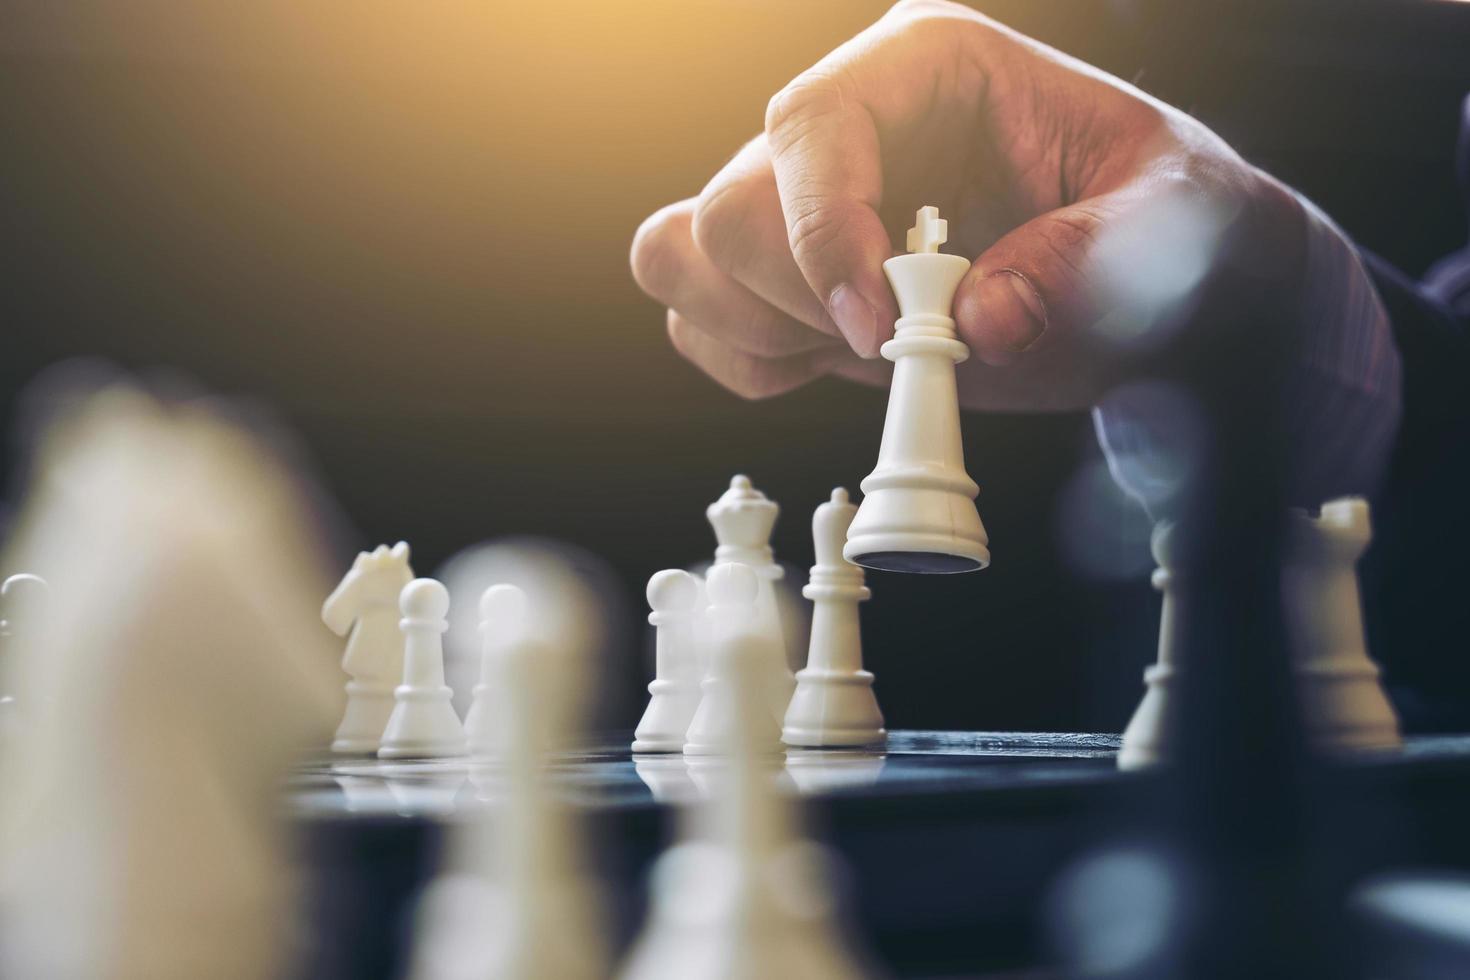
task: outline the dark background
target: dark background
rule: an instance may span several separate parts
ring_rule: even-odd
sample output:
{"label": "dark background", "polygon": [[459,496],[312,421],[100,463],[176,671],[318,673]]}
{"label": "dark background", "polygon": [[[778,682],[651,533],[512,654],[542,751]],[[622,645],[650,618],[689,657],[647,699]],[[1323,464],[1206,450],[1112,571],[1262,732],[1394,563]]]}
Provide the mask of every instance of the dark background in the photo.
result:
{"label": "dark background", "polygon": [[[625,253],[639,220],[662,204],[692,194],[760,123],[767,98],[792,76],[879,15],[886,4],[829,0],[524,4],[270,1],[233,5],[137,0],[125,3],[12,2],[0,9],[0,424],[14,428],[19,390],[48,363],[97,354],[133,368],[170,364],[216,389],[261,400],[300,434],[351,529],[343,548],[408,538],[422,574],[468,543],[510,533],[556,536],[603,556],[618,575],[617,602],[635,612],[650,573],[706,557],[714,546],[702,510],[740,470],[785,506],[774,542],[782,558],[810,564],[809,512],[836,483],[854,488],[875,459],[886,395],[830,381],[766,403],[745,404],[685,366],[664,342],[662,312],[633,287]],[[1415,274],[1466,239],[1449,165],[1461,96],[1470,89],[1470,4],[1436,0],[1321,2],[1006,0],[984,10],[1197,114],[1251,158],[1316,199],[1364,244]],[[943,580],[871,575],[875,598],[864,610],[868,656],[891,726],[995,729],[1120,729],[1140,692],[1139,670],[1152,657],[1157,604],[1147,586],[1146,523],[1100,481],[1088,418],[967,416],[967,457],[995,558],[989,571]],[[613,670],[609,716],[629,725],[644,666],[627,662]],[[2,464],[11,487],[19,465],[13,451]]]}

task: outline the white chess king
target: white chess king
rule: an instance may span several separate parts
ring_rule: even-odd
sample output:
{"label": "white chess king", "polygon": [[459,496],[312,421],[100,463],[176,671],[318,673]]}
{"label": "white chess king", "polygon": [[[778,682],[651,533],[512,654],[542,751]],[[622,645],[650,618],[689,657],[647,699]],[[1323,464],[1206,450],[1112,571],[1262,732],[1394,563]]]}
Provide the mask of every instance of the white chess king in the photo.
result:
{"label": "white chess king", "polygon": [[876,569],[926,573],[954,573],[982,569],[989,564],[988,538],[974,503],[979,488],[964,470],[955,365],[969,358],[969,348],[957,339],[951,312],[954,293],[971,264],[962,257],[937,252],[947,237],[947,224],[930,205],[920,209],[906,242],[910,253],[886,260],[883,268],[900,304],[895,337],[883,345],[881,355],[895,363],[887,413],[876,469],[860,483],[865,496],[848,534],[844,555],[851,562]]}

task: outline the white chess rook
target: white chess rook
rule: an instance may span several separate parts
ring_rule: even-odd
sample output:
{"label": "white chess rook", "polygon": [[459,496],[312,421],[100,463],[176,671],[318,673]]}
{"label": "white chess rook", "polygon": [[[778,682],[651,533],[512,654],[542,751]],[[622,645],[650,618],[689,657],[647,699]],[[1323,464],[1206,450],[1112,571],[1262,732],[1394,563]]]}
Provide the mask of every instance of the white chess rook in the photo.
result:
{"label": "white chess rook", "polygon": [[784,575],[784,570],[775,560],[769,541],[780,506],[755,488],[747,476],[734,476],[726,492],[705,511],[718,539],[714,565],[736,562],[748,566],[758,578],[755,618],[756,627],[770,642],[765,645],[767,655],[759,666],[773,715],[778,723],[785,713],[795,686],[776,594],[776,584]]}
{"label": "white chess rook", "polygon": [[816,561],[802,594],[815,603],[807,664],[796,676],[797,687],[785,717],[782,740],[788,745],[808,747],[847,747],[871,745],[886,740],[883,718],[873,689],[874,675],[862,668],[862,649],[858,605],[870,597],[862,569],[842,558],[842,545],[857,508],[851,504],[844,488],[833,489],[830,500],[817,508],[812,521]]}
{"label": "white chess rook", "polygon": [[956,338],[951,309],[955,291],[971,264],[964,258],[936,251],[947,235],[947,224],[933,207],[923,207],[907,237],[910,253],[886,260],[883,267],[901,308],[894,337],[882,346],[881,355],[895,363],[886,418],[876,469],[860,483],[865,496],[849,531],[844,557],[858,565],[885,570],[927,573],[953,573],[982,569],[989,564],[988,538],[973,501],[979,489],[964,467],[955,366],[969,357],[969,349]]}
{"label": "white chess rook", "polygon": [[416,758],[464,755],[468,747],[463,727],[452,705],[452,690],[445,682],[442,636],[448,627],[449,594],[443,584],[431,579],[416,579],[404,587],[400,599],[400,627],[405,637],[403,682],[394,690],[395,705],[384,733],[378,755],[382,758]]}
{"label": "white chess rook", "polygon": [[1380,672],[1366,650],[1356,565],[1371,540],[1369,505],[1361,498],[1346,498],[1324,503],[1317,518],[1293,510],[1288,521],[1282,582],[1285,622],[1294,661],[1294,672],[1310,739],[1321,750],[1345,750],[1395,747],[1401,743],[1398,721],[1380,683]]}
{"label": "white chess rook", "polygon": [[[727,752],[738,727],[743,725],[731,672],[740,663],[764,677],[771,653],[772,640],[766,633],[754,628],[758,582],[756,574],[745,564],[730,562],[711,567],[707,579],[714,637],[709,669],[701,684],[701,699],[686,735],[683,751],[686,756],[722,755]],[[779,719],[767,711],[748,721],[750,728],[749,740],[761,753],[782,752]]]}
{"label": "white chess rook", "polygon": [[346,684],[347,705],[331,746],[333,752],[348,754],[376,754],[394,705],[394,689],[401,679],[404,641],[398,626],[398,603],[400,591],[413,579],[407,543],[399,542],[391,548],[385,545],[358,555],[351,569],[323,604],[322,620],[335,634],[349,636],[341,665],[350,678]]}
{"label": "white chess rook", "polygon": [[1152,553],[1158,565],[1152,576],[1152,583],[1163,595],[1159,632],[1157,661],[1144,672],[1145,694],[1123,734],[1116,764],[1122,769],[1136,769],[1157,763],[1164,755],[1166,716],[1176,674],[1175,653],[1183,621],[1172,589],[1176,581],[1177,531],[1173,522],[1161,521],[1155,526],[1151,540]]}
{"label": "white chess rook", "polygon": [[701,699],[702,657],[695,643],[695,627],[702,590],[694,576],[680,568],[656,572],[647,585],[647,597],[651,610],[649,621],[656,629],[655,678],[649,685],[650,701],[636,729],[632,749],[635,753],[681,752],[686,734]]}
{"label": "white chess rook", "polygon": [[497,726],[503,724],[503,704],[497,706],[499,664],[498,660],[504,647],[519,640],[526,627],[527,601],[524,591],[515,585],[502,583],[490,586],[482,593],[478,608],[480,622],[478,628],[482,641],[479,681],[473,688],[473,699],[464,721],[464,730],[471,751],[477,754],[493,754],[501,743],[501,734]]}

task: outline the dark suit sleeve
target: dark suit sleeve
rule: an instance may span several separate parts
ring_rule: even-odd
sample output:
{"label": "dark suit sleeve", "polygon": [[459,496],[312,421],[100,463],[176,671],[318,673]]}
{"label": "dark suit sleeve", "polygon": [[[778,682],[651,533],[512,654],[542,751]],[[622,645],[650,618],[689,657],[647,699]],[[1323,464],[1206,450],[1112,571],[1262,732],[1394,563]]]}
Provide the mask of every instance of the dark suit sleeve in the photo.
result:
{"label": "dark suit sleeve", "polygon": [[1470,321],[1447,302],[1372,254],[1364,258],[1390,317],[1403,366],[1403,417],[1385,482],[1375,501],[1375,541],[1363,567],[1363,589],[1370,648],[1385,670],[1385,679],[1408,731],[1470,730]]}

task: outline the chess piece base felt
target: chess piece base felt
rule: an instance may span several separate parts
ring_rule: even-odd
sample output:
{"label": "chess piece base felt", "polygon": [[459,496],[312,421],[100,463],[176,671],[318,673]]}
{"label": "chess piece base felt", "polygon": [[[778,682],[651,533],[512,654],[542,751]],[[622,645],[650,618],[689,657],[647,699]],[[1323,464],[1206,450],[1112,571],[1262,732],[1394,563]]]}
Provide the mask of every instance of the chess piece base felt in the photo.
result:
{"label": "chess piece base felt", "polygon": [[970,557],[936,552],[877,551],[850,556],[853,563],[876,570],[920,574],[955,574],[979,570],[985,567],[984,563]]}

